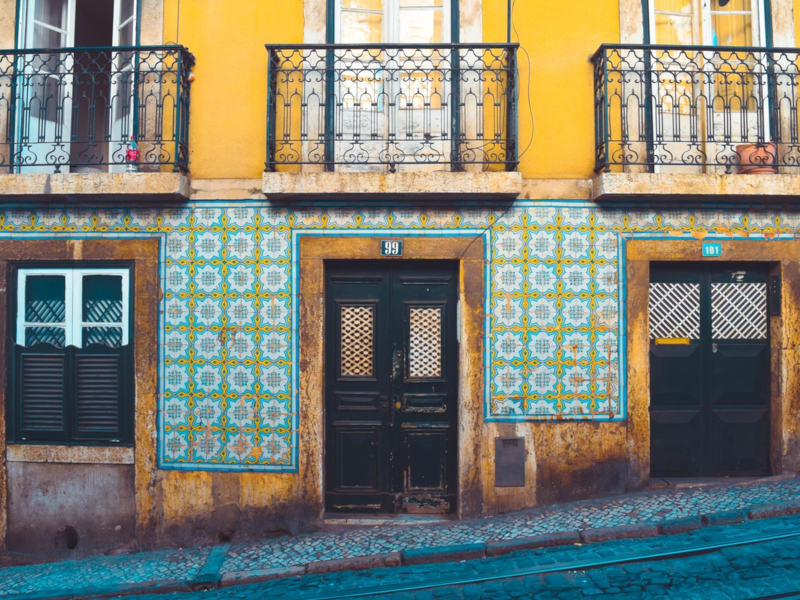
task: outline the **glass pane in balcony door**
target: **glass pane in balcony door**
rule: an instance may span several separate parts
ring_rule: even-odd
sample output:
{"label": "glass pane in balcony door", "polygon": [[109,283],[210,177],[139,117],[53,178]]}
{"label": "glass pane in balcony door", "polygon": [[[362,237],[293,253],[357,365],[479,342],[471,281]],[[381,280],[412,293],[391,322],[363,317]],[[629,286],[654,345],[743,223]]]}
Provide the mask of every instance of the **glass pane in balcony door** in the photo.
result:
{"label": "glass pane in balcony door", "polygon": [[695,38],[697,25],[695,19],[692,0],[654,0],[654,20],[655,24],[654,41],[659,44],[671,44],[690,45],[696,42]]}
{"label": "glass pane in balcony door", "polygon": [[341,0],[339,31],[339,40],[343,43],[365,44],[370,43],[378,44],[384,41],[383,23],[384,9],[383,0]]}
{"label": "glass pane in balcony door", "polygon": [[753,14],[750,0],[732,0],[721,7],[719,0],[713,0],[711,8],[712,44],[724,46],[753,46]]}
{"label": "glass pane in balcony door", "polygon": [[398,20],[399,32],[399,39],[404,43],[444,43],[443,16],[444,9],[443,0],[400,0]]}
{"label": "glass pane in balcony door", "polygon": [[[39,0],[35,3],[34,16],[34,20],[38,22],[61,30],[65,29],[65,24],[67,8],[67,0]],[[44,46],[48,48],[53,46]]]}

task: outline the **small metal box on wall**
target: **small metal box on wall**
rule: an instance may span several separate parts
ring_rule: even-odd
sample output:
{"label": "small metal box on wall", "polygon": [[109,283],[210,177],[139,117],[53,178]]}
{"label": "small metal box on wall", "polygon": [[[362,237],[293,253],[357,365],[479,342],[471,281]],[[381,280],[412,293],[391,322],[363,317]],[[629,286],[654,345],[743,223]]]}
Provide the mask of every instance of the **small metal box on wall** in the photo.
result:
{"label": "small metal box on wall", "polygon": [[519,437],[502,438],[498,436],[495,440],[495,487],[521,487],[525,485],[525,464],[526,456],[524,439]]}

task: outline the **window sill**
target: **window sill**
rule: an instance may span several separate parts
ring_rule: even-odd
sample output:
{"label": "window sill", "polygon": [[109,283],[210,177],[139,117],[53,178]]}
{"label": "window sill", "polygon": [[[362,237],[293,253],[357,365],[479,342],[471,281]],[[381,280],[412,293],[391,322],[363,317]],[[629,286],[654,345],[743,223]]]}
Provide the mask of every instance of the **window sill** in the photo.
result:
{"label": "window sill", "polygon": [[119,446],[74,446],[39,444],[8,444],[6,456],[8,462],[34,462],[57,463],[93,464],[134,464],[134,448]]}

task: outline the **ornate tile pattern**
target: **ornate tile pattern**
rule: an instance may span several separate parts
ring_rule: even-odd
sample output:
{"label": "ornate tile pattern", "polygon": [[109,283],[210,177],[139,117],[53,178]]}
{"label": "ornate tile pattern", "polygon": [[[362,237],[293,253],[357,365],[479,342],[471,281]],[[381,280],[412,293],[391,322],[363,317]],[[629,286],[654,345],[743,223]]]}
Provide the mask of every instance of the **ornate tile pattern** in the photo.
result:
{"label": "ornate tile pattern", "polygon": [[0,231],[7,237],[66,235],[74,237],[156,235],[162,237],[162,301],[159,346],[159,463],[162,468],[292,471],[297,468],[298,409],[292,374],[295,342],[293,330],[294,260],[291,233],[303,229],[323,235],[344,229],[366,233],[405,230],[442,234],[476,231],[490,240],[486,296],[487,327],[486,420],[537,420],[570,419],[623,420],[626,416],[624,389],[620,385],[624,324],[620,307],[620,250],[625,239],[632,236],[758,239],[796,236],[800,222],[799,214],[766,210],[747,214],[721,209],[653,211],[601,208],[586,203],[521,201],[504,211],[481,208],[459,210],[374,207],[366,210],[348,207],[306,206],[292,211],[254,203],[201,203],[174,208],[73,208],[64,210],[18,207],[0,212]]}

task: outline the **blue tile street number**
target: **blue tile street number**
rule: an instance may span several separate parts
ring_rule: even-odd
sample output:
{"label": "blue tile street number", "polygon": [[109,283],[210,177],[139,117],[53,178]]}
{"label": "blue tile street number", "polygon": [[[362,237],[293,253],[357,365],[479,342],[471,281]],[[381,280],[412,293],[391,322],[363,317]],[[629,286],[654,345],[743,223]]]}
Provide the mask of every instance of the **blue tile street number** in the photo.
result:
{"label": "blue tile street number", "polygon": [[718,257],[722,255],[722,243],[702,243],[702,256],[707,257]]}
{"label": "blue tile street number", "polygon": [[403,252],[403,242],[395,240],[381,240],[381,256],[402,256]]}

